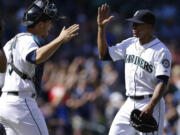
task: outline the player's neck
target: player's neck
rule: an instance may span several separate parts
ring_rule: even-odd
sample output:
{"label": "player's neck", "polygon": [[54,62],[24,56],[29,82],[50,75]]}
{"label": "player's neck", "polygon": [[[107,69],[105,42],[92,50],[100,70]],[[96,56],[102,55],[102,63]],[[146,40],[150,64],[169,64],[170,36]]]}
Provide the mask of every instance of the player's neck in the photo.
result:
{"label": "player's neck", "polygon": [[156,38],[152,35],[148,36],[142,38],[139,38],[140,45],[143,45],[148,43],[155,39]]}
{"label": "player's neck", "polygon": [[34,34],[32,35],[37,35],[37,32],[33,29],[27,29],[27,32]]}
{"label": "player's neck", "polygon": [[39,29],[35,28],[29,28],[28,27],[27,32],[32,33],[32,34],[37,36],[37,37],[41,38],[41,31]]}

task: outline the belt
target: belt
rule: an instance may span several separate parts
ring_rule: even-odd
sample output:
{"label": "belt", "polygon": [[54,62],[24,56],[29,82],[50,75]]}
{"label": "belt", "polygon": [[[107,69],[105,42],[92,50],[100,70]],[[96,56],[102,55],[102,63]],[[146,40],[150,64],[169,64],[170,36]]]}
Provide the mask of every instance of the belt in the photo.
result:
{"label": "belt", "polygon": [[8,95],[12,95],[19,96],[19,92],[11,91],[13,92],[7,92]]}
{"label": "belt", "polygon": [[152,94],[148,95],[144,95],[140,96],[127,96],[130,97],[132,99],[137,100],[141,100],[147,98],[151,98],[152,96]]}
{"label": "belt", "polygon": [[[8,94],[6,95],[9,95],[20,96],[20,92],[14,91],[10,91],[6,93]],[[34,98],[35,96],[35,94],[33,92],[30,97]]]}

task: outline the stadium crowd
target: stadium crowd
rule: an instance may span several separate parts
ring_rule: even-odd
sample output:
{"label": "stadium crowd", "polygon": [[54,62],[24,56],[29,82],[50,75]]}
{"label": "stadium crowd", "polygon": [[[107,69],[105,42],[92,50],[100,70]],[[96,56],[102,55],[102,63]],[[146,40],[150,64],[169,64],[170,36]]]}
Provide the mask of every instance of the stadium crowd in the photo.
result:
{"label": "stadium crowd", "polygon": [[[126,98],[125,94],[124,77],[124,63],[123,61],[115,63],[108,61],[101,61],[98,59],[97,40],[97,24],[96,20],[97,16],[97,7],[106,2],[111,6],[111,12],[115,17],[114,21],[108,26],[107,36],[109,45],[111,46],[120,41],[132,35],[131,30],[130,31],[131,25],[123,19],[130,17],[138,9],[143,9],[147,8],[152,10],[155,14],[157,18],[157,23],[155,29],[155,33],[167,46],[170,50],[173,58],[172,67],[172,74],[170,80],[169,87],[164,97],[166,102],[166,110],[164,135],[180,135],[180,50],[179,43],[180,45],[180,1],[170,0],[146,0],[142,1],[134,0],[129,1],[111,0],[56,0],[55,2],[63,15],[67,16],[67,19],[60,22],[54,22],[54,26],[47,40],[41,40],[42,44],[51,40],[58,35],[62,27],[76,23],[80,24],[80,35],[72,41],[65,44],[52,56],[51,60],[46,63],[43,77],[41,94],[38,99],[38,102],[42,112],[44,114],[49,130],[50,135],[106,135],[108,131],[113,118],[117,111],[121,106]],[[25,31],[25,27],[21,25],[21,19],[25,9],[32,1],[30,0],[0,0],[0,10],[3,16],[5,23],[5,29],[3,41],[4,44],[16,34]]]}

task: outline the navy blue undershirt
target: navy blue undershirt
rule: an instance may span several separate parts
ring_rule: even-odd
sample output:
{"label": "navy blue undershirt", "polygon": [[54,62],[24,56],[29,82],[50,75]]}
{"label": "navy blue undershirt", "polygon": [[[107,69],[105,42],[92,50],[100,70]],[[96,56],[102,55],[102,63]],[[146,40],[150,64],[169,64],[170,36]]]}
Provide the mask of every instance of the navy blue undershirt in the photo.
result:
{"label": "navy blue undershirt", "polygon": [[161,76],[157,76],[156,79],[156,84],[160,83],[161,82],[162,82],[167,85],[168,83],[169,77],[165,75],[159,75]]}

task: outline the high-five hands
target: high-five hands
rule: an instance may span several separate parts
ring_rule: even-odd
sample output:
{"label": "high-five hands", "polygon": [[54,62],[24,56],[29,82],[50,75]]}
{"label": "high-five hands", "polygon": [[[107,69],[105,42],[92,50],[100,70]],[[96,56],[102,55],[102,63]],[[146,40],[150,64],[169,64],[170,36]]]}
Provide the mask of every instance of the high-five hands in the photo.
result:
{"label": "high-five hands", "polygon": [[79,24],[75,24],[73,25],[66,29],[67,28],[63,27],[59,36],[57,37],[61,40],[63,41],[61,42],[66,42],[70,40],[74,37],[78,35],[79,33],[78,32],[79,28]]}
{"label": "high-five hands", "polygon": [[107,25],[114,17],[115,16],[110,16],[110,10],[109,5],[107,5],[106,3],[104,4],[100,7],[98,9],[98,13],[97,20],[98,26],[103,27]]}

